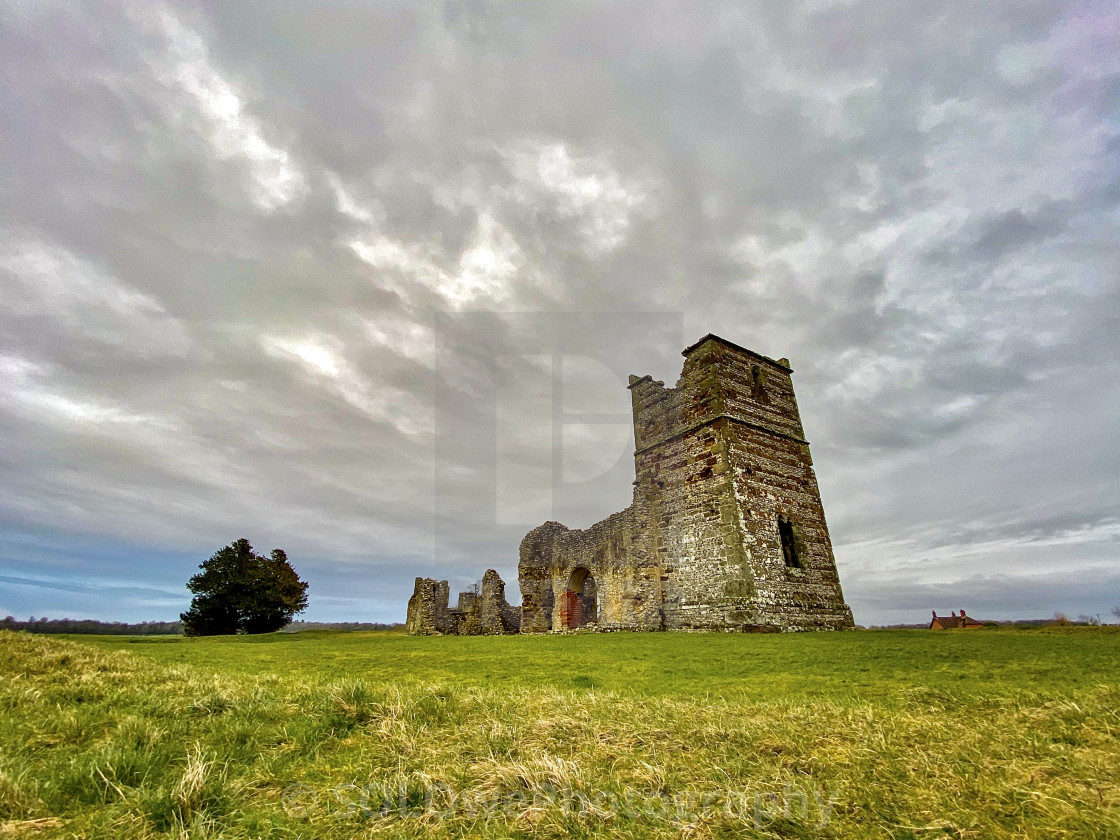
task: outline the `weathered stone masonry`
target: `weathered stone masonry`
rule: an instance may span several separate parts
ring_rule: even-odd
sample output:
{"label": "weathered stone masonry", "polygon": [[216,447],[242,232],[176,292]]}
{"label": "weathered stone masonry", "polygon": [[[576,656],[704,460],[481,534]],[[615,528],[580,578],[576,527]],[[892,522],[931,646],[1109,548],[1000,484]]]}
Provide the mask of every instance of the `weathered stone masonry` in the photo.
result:
{"label": "weathered stone masonry", "polygon": [[520,547],[519,580],[523,600],[519,615],[505,602],[500,579],[491,569],[475,602],[464,592],[457,609],[448,609],[447,583],[418,578],[407,615],[411,633],[535,633],[583,628],[609,630],[716,630],[739,631],[840,629],[852,626],[852,615],[843,598],[818,488],[795,399],[788,360],[771,359],[710,334],[682,352],[686,361],[674,389],[647,377],[630,377],[636,447],[634,500],[629,507],[581,532],[550,521],[527,534]]}
{"label": "weathered stone masonry", "polygon": [[504,593],[505,585],[496,571],[491,569],[485,573],[479,592],[460,592],[457,606],[449,609],[449,587],[447,581],[438,581],[428,578],[416,578],[414,592],[408,603],[406,629],[412,635],[452,634],[457,635],[498,635],[516,633],[520,630],[520,610],[507,604]]}

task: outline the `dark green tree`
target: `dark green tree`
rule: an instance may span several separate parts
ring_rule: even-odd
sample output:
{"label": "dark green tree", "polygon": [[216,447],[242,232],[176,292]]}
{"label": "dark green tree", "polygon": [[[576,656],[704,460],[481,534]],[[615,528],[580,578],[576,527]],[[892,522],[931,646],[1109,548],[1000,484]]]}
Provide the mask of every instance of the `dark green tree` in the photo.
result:
{"label": "dark green tree", "polygon": [[248,540],[243,538],[220,550],[200,566],[201,570],[190,579],[187,586],[194,595],[190,609],[180,615],[186,635],[194,636],[273,632],[287,625],[294,616],[306,609],[308,584],[300,579],[282,550],[274,549],[268,558],[255,554]]}

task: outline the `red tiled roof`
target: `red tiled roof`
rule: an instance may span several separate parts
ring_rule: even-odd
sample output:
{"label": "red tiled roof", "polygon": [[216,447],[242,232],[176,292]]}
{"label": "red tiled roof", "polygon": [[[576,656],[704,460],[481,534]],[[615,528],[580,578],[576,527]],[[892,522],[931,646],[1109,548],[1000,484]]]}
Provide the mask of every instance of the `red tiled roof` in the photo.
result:
{"label": "red tiled roof", "polygon": [[982,622],[976,620],[966,615],[962,609],[959,616],[955,612],[948,616],[938,616],[934,611],[930,626],[932,628],[935,623],[944,629],[950,629],[977,626],[983,626]]}

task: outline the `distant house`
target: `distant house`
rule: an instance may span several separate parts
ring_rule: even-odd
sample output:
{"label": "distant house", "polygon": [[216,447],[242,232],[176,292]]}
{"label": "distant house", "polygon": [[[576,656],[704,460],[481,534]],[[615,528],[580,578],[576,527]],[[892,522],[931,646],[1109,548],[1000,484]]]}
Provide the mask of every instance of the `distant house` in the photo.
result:
{"label": "distant house", "polygon": [[967,616],[962,608],[959,615],[955,611],[949,616],[938,616],[934,610],[929,628],[931,630],[958,629],[983,629],[983,623]]}

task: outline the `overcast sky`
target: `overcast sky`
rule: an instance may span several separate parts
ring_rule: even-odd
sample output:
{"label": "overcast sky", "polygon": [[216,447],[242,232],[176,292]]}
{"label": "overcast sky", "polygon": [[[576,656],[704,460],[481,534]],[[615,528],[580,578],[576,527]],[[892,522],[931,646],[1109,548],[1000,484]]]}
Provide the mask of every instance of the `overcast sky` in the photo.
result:
{"label": "overcast sky", "polygon": [[5,0],[0,18],[0,614],[138,620],[174,618],[190,601],[183,582],[215,550],[244,535],[263,553],[281,546],[310,585],[309,620],[401,621],[415,575],[447,577],[459,589],[497,567],[515,600],[517,549],[522,534],[549,517],[582,528],[629,504],[633,474],[627,373],[676,382],[683,348],[709,331],[791,364],[846,596],[860,624],[917,621],[961,606],[982,619],[1107,612],[1120,598],[1120,8],[1112,1],[513,3],[54,2]]}

